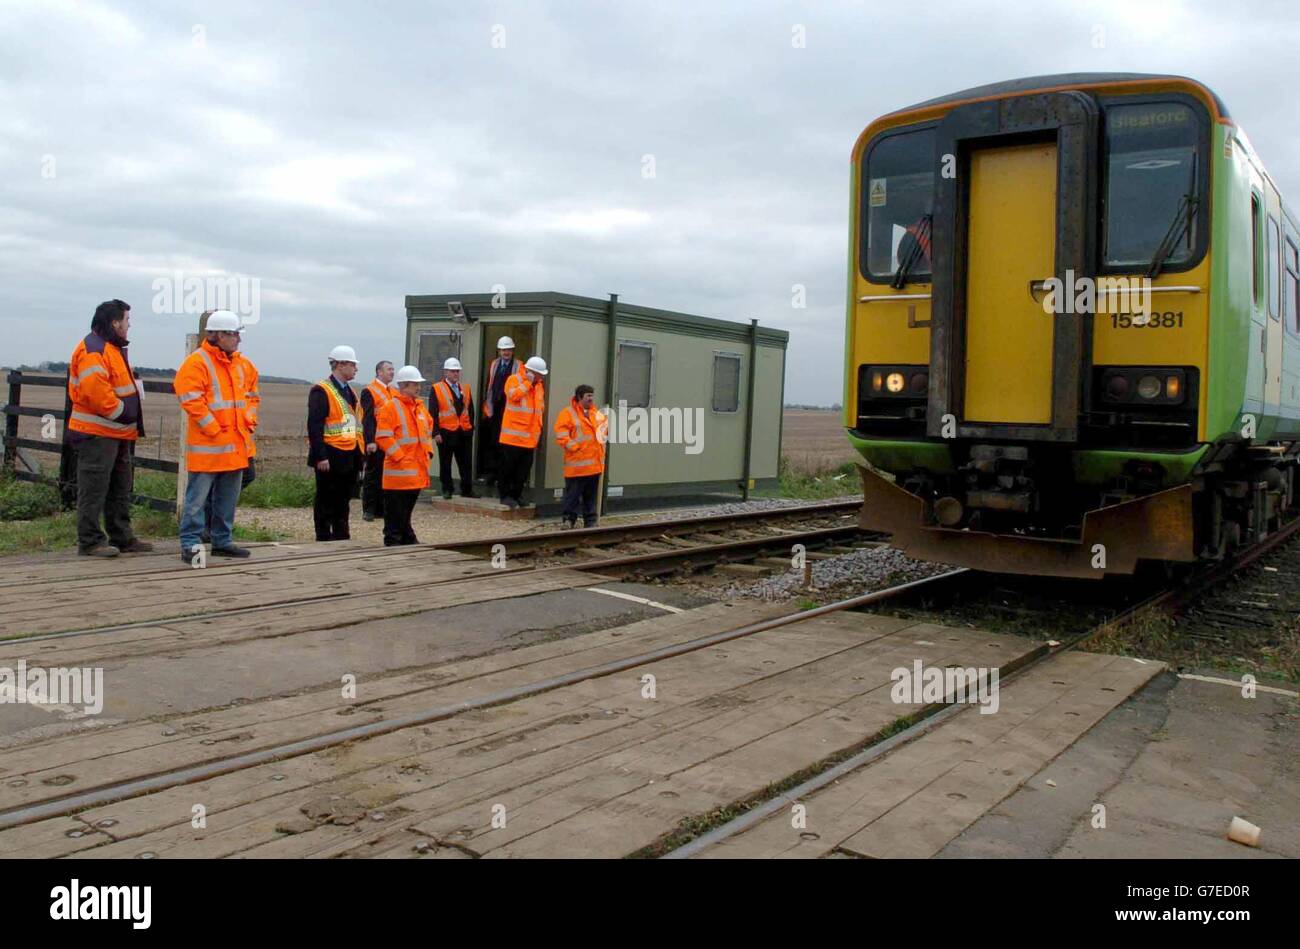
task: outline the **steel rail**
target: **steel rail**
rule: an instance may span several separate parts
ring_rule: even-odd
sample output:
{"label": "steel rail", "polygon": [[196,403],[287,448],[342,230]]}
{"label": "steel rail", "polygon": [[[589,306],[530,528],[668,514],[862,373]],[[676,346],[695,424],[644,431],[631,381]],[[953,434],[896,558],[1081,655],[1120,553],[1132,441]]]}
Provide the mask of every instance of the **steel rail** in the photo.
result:
{"label": "steel rail", "polygon": [[[695,560],[742,560],[747,552],[752,556],[766,549],[795,543],[818,544],[855,537],[864,533],[854,524],[846,526],[663,551],[615,557],[604,557],[576,563],[478,569],[461,576],[425,580],[368,591],[315,594],[250,606],[158,618],[113,625],[0,638],[0,647],[18,643],[37,642],[180,623],[228,618],[316,603],[329,604],[409,592],[450,584],[475,582],[486,579],[564,571],[596,573],[646,567],[661,562],[670,570],[673,563]],[[391,613],[386,616],[400,616],[422,611],[428,607],[412,604],[412,609]],[[419,546],[405,550],[420,550]]]}

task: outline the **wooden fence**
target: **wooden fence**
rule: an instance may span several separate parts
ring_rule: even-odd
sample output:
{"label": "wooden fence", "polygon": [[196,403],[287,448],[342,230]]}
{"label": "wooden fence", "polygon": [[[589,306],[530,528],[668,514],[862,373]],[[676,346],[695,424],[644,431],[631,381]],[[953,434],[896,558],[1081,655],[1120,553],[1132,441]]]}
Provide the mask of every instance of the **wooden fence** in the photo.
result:
{"label": "wooden fence", "polygon": [[[70,402],[66,395],[67,377],[34,375],[12,370],[7,377],[9,393],[4,412],[3,466],[5,471],[20,480],[49,484],[58,488],[66,504],[69,500],[70,487],[75,484],[75,463],[72,449],[67,443],[66,421],[70,410]],[[60,455],[59,478],[52,479],[40,473],[25,471],[18,464],[19,448]],[[64,409],[57,409],[22,405],[22,391],[25,386],[40,386],[64,389],[65,395]],[[48,440],[18,437],[20,416],[43,418],[51,417],[59,421],[60,437]],[[134,467],[176,474],[180,471],[177,462],[133,454]],[[168,500],[133,493],[132,502],[175,514],[177,507],[175,498]],[[175,397],[171,380],[142,380],[144,392],[163,393]]]}

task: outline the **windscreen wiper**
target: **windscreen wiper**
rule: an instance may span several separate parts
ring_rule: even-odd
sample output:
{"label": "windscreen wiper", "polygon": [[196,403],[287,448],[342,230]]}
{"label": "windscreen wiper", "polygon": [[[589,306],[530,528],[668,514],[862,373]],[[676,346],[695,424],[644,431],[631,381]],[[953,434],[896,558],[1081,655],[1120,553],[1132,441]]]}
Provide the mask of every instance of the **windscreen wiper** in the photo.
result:
{"label": "windscreen wiper", "polygon": [[913,244],[904,258],[900,260],[898,268],[894,274],[890,284],[892,288],[898,290],[904,287],[912,268],[920,258],[924,250],[922,240],[929,242],[932,222],[932,213],[927,213],[920,218],[917,227],[917,234],[913,235]]}
{"label": "windscreen wiper", "polygon": [[1199,204],[1196,185],[1196,156],[1193,155],[1191,165],[1191,180],[1188,193],[1182,195],[1171,224],[1157,248],[1148,267],[1147,274],[1148,279],[1153,279],[1159,275],[1166,260],[1170,257],[1178,243],[1190,228],[1196,214]]}

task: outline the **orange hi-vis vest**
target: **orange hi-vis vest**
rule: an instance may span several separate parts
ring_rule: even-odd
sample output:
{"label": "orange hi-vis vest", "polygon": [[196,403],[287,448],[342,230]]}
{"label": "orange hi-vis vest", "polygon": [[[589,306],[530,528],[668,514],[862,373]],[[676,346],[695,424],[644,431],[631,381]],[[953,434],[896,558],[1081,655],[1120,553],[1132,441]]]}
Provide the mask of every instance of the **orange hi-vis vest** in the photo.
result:
{"label": "orange hi-vis vest", "polygon": [[397,392],[376,414],[376,444],[384,453],[382,484],[383,490],[418,490],[430,485],[428,462],[433,453],[433,420],[421,400]]}
{"label": "orange hi-vis vest", "polygon": [[237,363],[219,348],[204,340],[183,362],[174,379],[173,388],[187,417],[186,464],[189,471],[221,472],[245,469],[252,446],[254,424],[249,422],[246,378],[234,369]]}
{"label": "orange hi-vis vest", "polygon": [[[376,378],[371,381],[366,387],[372,396],[376,418],[380,409],[395,397],[396,391]],[[365,412],[364,405],[358,401],[361,409],[361,422],[365,422]]]}
{"label": "orange hi-vis vest", "polygon": [[364,450],[363,435],[357,416],[342,394],[338,390],[330,377],[315,384],[327,394],[328,413],[323,426],[323,441],[329,446],[342,451]]}
{"label": "orange hi-vis vest", "polygon": [[[500,356],[491,363],[488,379],[484,387],[485,396],[483,407],[484,417],[490,417],[493,387],[497,374],[500,370]],[[514,358],[510,371],[511,375],[518,372],[523,364],[520,360]]]}
{"label": "orange hi-vis vest", "polygon": [[[261,399],[258,389],[259,374],[254,364],[245,356],[237,351],[232,358],[237,376],[236,385],[245,389],[247,406],[245,413],[249,424],[255,433],[258,422],[258,411]],[[256,457],[256,442],[255,437],[250,438],[249,458]]]}
{"label": "orange hi-vis vest", "polygon": [[470,431],[472,427],[470,408],[472,400],[469,384],[464,382],[459,383],[462,394],[462,410],[458,415],[455,410],[453,395],[449,381],[444,379],[433,386],[438,408],[437,424],[439,429],[452,432],[459,431]]}
{"label": "orange hi-vis vest", "polygon": [[522,368],[507,380],[505,385],[506,403],[502,419],[500,443],[525,448],[535,448],[538,444],[543,426],[545,410],[544,383],[539,379],[536,383],[529,381],[526,369]]}
{"label": "orange hi-vis vest", "polygon": [[72,355],[69,366],[68,391],[72,406],[66,428],[80,433],[130,441],[137,440],[139,427],[136,421],[124,422],[119,421],[129,408],[135,408],[135,417],[139,417],[139,392],[126,359],[119,347],[92,332],[79,342]]}
{"label": "orange hi-vis vest", "polygon": [[557,443],[564,449],[564,477],[569,478],[601,474],[604,470],[605,442],[608,436],[607,419],[595,406],[585,412],[576,400],[571,400],[570,404],[559,413],[553,429]]}

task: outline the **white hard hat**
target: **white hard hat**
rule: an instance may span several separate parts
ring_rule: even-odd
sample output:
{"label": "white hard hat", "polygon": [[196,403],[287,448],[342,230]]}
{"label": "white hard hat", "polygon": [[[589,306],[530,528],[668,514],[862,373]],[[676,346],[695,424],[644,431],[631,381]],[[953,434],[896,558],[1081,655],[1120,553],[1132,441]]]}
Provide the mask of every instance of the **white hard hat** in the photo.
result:
{"label": "white hard hat", "polygon": [[547,365],[544,359],[538,356],[533,356],[528,359],[525,364],[525,368],[544,376],[548,374],[548,370]]}
{"label": "white hard hat", "polygon": [[508,336],[503,336],[498,339],[496,346],[497,350],[505,349],[509,349],[513,350],[516,347],[514,341]]}
{"label": "white hard hat", "polygon": [[212,332],[223,331],[238,332],[242,330],[241,322],[238,316],[229,310],[217,310],[210,314],[205,325],[206,331]]}
{"label": "white hard hat", "polygon": [[461,370],[462,368],[461,364],[457,358],[453,357],[450,357],[445,360],[443,367],[444,370]]}
{"label": "white hard hat", "polygon": [[357,363],[357,357],[353,348],[345,345],[341,345],[336,347],[329,353],[329,360],[336,362],[346,362]]}
{"label": "white hard hat", "polygon": [[406,365],[397,370],[394,377],[394,383],[411,382],[425,382],[419,370],[416,366]]}

